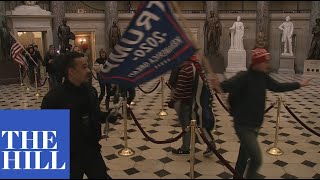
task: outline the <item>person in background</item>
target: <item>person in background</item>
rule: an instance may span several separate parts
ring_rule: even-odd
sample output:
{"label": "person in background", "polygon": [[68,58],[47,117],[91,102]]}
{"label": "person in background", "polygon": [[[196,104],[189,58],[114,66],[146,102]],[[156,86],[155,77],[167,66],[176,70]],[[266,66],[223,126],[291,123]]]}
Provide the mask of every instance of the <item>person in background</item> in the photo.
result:
{"label": "person in background", "polygon": [[34,85],[35,81],[35,71],[37,71],[37,77],[36,75],[37,81],[38,84],[40,81],[40,63],[38,58],[35,52],[33,45],[31,45],[33,44],[29,45],[27,49],[26,49],[28,53],[25,53],[25,57],[27,62],[29,66],[28,69],[28,74],[31,86],[32,85]]}
{"label": "person in background", "polygon": [[97,69],[94,70],[97,72],[97,79],[99,82],[100,87],[99,104],[100,104],[106,94],[105,105],[106,103],[106,109],[108,112],[109,106],[110,98],[112,90],[111,84],[109,83],[104,83],[102,79],[101,73],[100,72],[104,65],[107,59],[108,58],[107,53],[104,49],[100,49],[99,53],[100,57],[97,59],[96,59],[95,63],[99,65]]}
{"label": "person in background", "polygon": [[38,45],[34,45],[33,48],[34,46],[34,50],[37,57],[39,61],[43,64],[43,59],[38,48]]}
{"label": "person in background", "polygon": [[48,92],[43,99],[41,109],[70,109],[70,179],[82,179],[85,173],[89,179],[112,179],[107,173],[107,168],[104,160],[101,154],[101,146],[99,142],[101,138],[101,124],[108,117],[108,113],[101,112],[100,109],[97,92],[93,86],[89,84],[89,79],[91,75],[91,71],[88,67],[88,64],[83,54],[76,52],[67,52],[65,55],[61,55],[57,58],[63,59],[61,66],[59,68],[65,79],[62,85]]}
{"label": "person in background", "polygon": [[[254,178],[258,178],[258,171],[262,163],[262,155],[258,140],[257,141],[258,134],[263,122],[266,97],[266,89],[275,92],[283,92],[295,90],[308,85],[310,80],[311,79],[300,82],[286,83],[280,83],[273,79],[269,74],[271,67],[270,65],[271,57],[265,48],[257,48],[252,51],[252,62],[248,71],[244,71],[240,72],[233,77],[221,83],[217,79],[213,79],[211,82],[213,86],[217,89],[221,88],[223,92],[229,92],[228,100],[231,111],[231,115],[234,119],[234,127],[237,135],[240,141],[240,147],[235,169],[242,176],[249,179]],[[243,174],[247,168],[246,175]]]}
{"label": "person in background", "polygon": [[63,82],[61,81],[63,80],[59,80],[57,73],[55,70],[54,64],[54,60],[58,55],[58,54],[55,50],[54,46],[50,44],[48,52],[45,54],[44,59],[44,64],[43,64],[46,68],[46,70],[49,76],[49,90],[50,90],[56,87]]}
{"label": "person in background", "polygon": [[[89,47],[87,44],[83,44],[85,45],[82,45],[82,50],[85,57],[88,63],[89,68],[92,72],[93,68],[93,63],[90,52]],[[89,83],[92,84],[92,78],[93,80],[92,75],[90,79],[89,78]]]}
{"label": "person in background", "polygon": [[75,46],[72,48],[72,52],[77,51],[75,52],[81,53],[81,49],[77,46]]}

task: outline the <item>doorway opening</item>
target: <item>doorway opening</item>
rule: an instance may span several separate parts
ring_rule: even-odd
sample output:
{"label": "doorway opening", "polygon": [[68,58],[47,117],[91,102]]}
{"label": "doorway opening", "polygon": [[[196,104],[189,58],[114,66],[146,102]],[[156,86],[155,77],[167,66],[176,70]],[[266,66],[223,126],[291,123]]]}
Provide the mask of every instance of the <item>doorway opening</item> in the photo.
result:
{"label": "doorway opening", "polygon": [[84,52],[86,48],[87,50],[86,54],[87,53],[88,53],[89,59],[93,61],[94,62],[96,58],[95,38],[95,32],[91,31],[77,31],[79,32],[74,32],[75,35],[75,39],[73,43],[71,43],[72,47],[77,46],[82,50],[80,51]]}
{"label": "doorway opening", "polygon": [[34,31],[36,32],[31,31],[25,32],[27,31],[20,31],[16,34],[18,34],[17,39],[25,48],[32,44],[35,45],[37,45],[42,58],[44,57],[44,55],[47,50],[47,44],[45,39],[46,35],[46,31]]}

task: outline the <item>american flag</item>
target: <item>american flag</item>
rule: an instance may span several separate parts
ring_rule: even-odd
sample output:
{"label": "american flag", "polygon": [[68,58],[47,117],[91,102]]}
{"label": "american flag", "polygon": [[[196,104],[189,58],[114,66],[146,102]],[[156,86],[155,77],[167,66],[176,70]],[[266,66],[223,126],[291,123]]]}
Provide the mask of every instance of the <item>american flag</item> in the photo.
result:
{"label": "american flag", "polygon": [[28,63],[27,63],[25,58],[23,54],[22,53],[24,49],[24,48],[20,43],[16,41],[12,34],[10,32],[10,40],[11,50],[10,48],[12,59],[18,63],[20,65],[26,69],[28,68]]}

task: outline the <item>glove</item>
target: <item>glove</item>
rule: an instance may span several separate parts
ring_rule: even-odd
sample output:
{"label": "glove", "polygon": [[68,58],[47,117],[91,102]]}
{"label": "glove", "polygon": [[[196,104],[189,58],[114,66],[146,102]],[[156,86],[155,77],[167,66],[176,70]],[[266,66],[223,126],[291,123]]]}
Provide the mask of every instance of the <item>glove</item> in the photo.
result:
{"label": "glove", "polygon": [[168,107],[172,109],[174,108],[175,101],[172,99],[168,102]]}

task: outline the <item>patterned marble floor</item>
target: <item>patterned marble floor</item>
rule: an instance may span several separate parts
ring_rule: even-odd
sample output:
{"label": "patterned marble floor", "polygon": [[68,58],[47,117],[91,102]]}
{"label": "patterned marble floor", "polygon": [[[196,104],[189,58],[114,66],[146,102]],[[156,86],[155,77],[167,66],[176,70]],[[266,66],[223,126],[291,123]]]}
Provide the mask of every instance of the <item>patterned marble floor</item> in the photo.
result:
{"label": "patterned marble floor", "polygon": [[[170,149],[179,147],[181,144],[181,140],[173,143],[160,145],[154,144],[146,140],[135,124],[133,120],[129,120],[128,133],[129,138],[128,145],[135,151],[135,155],[130,157],[122,157],[118,155],[118,151],[123,147],[123,122],[122,120],[111,126],[111,131],[108,139],[101,139],[103,157],[104,155],[109,175],[113,178],[133,179],[138,178],[170,179],[177,178],[187,179],[190,168],[188,162],[189,156],[173,156]],[[320,138],[312,134],[301,126],[282,106],[278,146],[285,152],[280,156],[273,156],[266,153],[267,149],[273,146],[275,130],[276,114],[277,111],[275,107],[265,115],[265,120],[258,139],[259,139],[263,155],[263,165],[259,171],[261,178],[276,179],[274,178],[286,179],[297,178],[320,179]],[[161,108],[160,101],[161,96],[160,85],[152,94],[145,94],[136,88],[137,95],[135,99],[136,105],[132,106],[133,111],[147,133],[156,140],[162,140],[176,136],[181,130],[178,124],[174,110],[165,107],[169,115],[161,118],[157,115]],[[311,86],[294,91],[285,93],[267,93],[267,106],[276,101],[277,97],[281,96],[291,109],[301,120],[318,133],[320,133],[320,93],[320,77],[313,79]],[[232,125],[232,119],[222,107],[216,99],[214,108],[217,121],[216,131],[213,133],[216,140],[218,150],[227,161],[234,167],[238,153],[239,144]],[[21,86],[17,84],[5,86],[0,86],[0,109],[39,109],[43,97],[48,89],[47,84],[39,89],[40,97],[35,97],[35,91],[32,87],[28,92],[25,86]],[[231,172],[221,164],[217,157],[204,158],[202,154],[205,149],[205,145],[196,144],[195,165],[195,177],[205,179],[228,179],[232,178]],[[286,75],[272,74],[274,78],[282,82],[287,82],[304,79],[302,75],[294,75],[290,76]],[[159,78],[140,86],[145,90],[151,90],[159,80]],[[166,86],[164,91],[166,100],[168,100],[169,90]],[[221,79],[232,76],[218,75]],[[98,84],[94,79],[94,85],[99,91]],[[168,74],[164,76],[167,81],[169,76]],[[223,94],[221,98],[226,98]]]}

